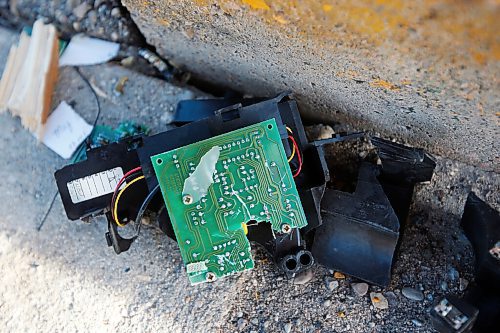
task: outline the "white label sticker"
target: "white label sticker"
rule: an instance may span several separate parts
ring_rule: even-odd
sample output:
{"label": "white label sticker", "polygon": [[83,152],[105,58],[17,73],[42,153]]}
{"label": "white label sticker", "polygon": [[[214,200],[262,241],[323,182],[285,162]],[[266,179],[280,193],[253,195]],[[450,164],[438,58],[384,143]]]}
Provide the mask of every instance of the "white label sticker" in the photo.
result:
{"label": "white label sticker", "polygon": [[74,204],[89,200],[114,192],[115,188],[119,181],[124,175],[121,167],[117,167],[112,169],[91,175],[68,182],[67,186],[71,199]]}

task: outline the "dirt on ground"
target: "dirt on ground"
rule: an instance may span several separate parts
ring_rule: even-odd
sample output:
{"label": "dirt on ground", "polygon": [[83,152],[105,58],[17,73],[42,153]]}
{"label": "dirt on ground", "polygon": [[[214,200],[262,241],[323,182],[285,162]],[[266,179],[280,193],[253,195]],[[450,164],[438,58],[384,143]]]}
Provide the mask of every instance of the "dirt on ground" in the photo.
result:
{"label": "dirt on ground", "polygon": [[[385,289],[370,284],[365,294],[363,282],[351,277],[337,274],[319,265],[294,280],[288,280],[277,269],[263,250],[254,245],[255,269],[209,284],[190,286],[177,244],[165,236],[152,222],[143,232],[130,251],[117,256],[105,242],[106,222],[101,216],[88,223],[68,220],[59,197],[50,205],[56,192],[53,172],[68,163],[40,143],[8,114],[0,114],[0,327],[3,332],[110,332],[123,331],[146,332],[162,331],[175,332],[432,332],[428,312],[434,303],[448,292],[462,295],[473,281],[473,252],[459,225],[466,196],[471,190],[495,208],[500,209],[500,174],[436,155],[437,166],[431,183],[417,186],[409,219],[396,254],[391,285]],[[82,72],[98,90],[103,113],[97,122],[114,126],[126,119],[145,124],[155,132],[167,130],[176,102],[208,95],[190,87],[178,87],[124,68],[117,63],[81,68]],[[90,123],[97,113],[94,95],[72,68],[64,68],[60,74],[54,105],[64,99]],[[359,160],[371,147],[361,143],[344,149],[327,151],[330,166],[340,161]],[[16,37],[13,32],[0,29],[0,69],[3,69],[7,50]],[[380,292],[389,304],[387,309],[375,308],[370,300],[369,292]],[[114,93],[115,84],[125,75],[129,79],[121,96]],[[331,130],[325,126],[310,128],[311,139]],[[331,124],[334,130],[364,130],[343,124]]]}

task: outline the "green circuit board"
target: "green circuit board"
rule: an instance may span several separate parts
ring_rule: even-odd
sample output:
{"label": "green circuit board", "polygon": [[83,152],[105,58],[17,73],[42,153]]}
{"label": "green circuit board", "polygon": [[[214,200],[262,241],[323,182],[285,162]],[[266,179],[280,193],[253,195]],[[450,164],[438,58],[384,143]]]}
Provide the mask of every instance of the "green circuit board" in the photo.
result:
{"label": "green circuit board", "polygon": [[292,228],[300,228],[308,225],[305,216],[275,120],[271,119],[266,121],[150,157],[152,162],[173,227],[191,284],[209,281],[231,274],[253,268],[254,264],[246,234],[247,229],[260,222],[269,222],[274,232],[290,232]]}

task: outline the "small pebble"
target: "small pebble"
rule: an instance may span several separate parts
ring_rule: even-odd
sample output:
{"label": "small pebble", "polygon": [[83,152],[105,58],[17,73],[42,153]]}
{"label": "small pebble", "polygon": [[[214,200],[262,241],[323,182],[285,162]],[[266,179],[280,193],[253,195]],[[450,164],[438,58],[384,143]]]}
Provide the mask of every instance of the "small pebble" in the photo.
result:
{"label": "small pebble", "polygon": [[284,326],[284,331],[285,333],[289,333],[291,332],[292,324],[290,323],[286,323]]}
{"label": "small pebble", "polygon": [[95,10],[92,10],[88,12],[87,17],[88,20],[93,27],[97,22],[98,18],[97,14]]}
{"label": "small pebble", "polygon": [[114,7],[111,11],[111,16],[115,17],[119,17],[121,16],[121,12],[120,8],[116,7]]}
{"label": "small pebble", "polygon": [[447,282],[443,281],[440,285],[440,287],[443,291],[447,291],[448,290],[448,286]]}
{"label": "small pebble", "polygon": [[451,267],[448,272],[448,278],[452,281],[456,281],[459,277],[459,272],[453,267]]}
{"label": "small pebble", "polygon": [[329,307],[331,305],[331,301],[330,300],[326,300],[323,302],[323,306],[325,307]]}
{"label": "small pebble", "polygon": [[242,318],[239,318],[237,322],[237,326],[238,330],[241,330],[245,328],[248,322],[246,322],[248,321]]}
{"label": "small pebble", "polygon": [[73,25],[73,30],[74,28],[75,32],[79,32],[81,29],[81,24],[78,22],[73,22],[72,27]]}
{"label": "small pebble", "polygon": [[326,277],[325,279],[325,283],[326,287],[329,291],[332,291],[338,288],[339,286],[339,282],[335,280],[330,277]]}
{"label": "small pebble", "polygon": [[423,324],[420,320],[416,319],[412,319],[412,323],[416,326],[418,327],[422,327],[423,325]]}
{"label": "small pebble", "polygon": [[61,10],[56,10],[55,13],[55,17],[57,21],[63,24],[67,24],[68,20],[68,18],[65,13]]}
{"label": "small pebble", "polygon": [[97,9],[102,5],[100,4],[102,4],[107,0],[95,0],[94,3],[94,8]]}
{"label": "small pebble", "polygon": [[82,20],[85,16],[88,11],[90,10],[91,6],[86,2],[82,2],[80,5],[73,9],[73,14],[78,20]]}
{"label": "small pebble", "polygon": [[405,287],[407,288],[403,288],[402,291],[403,296],[407,298],[408,299],[416,301],[422,301],[424,298],[424,296],[422,292],[416,289]]}
{"label": "small pebble", "polygon": [[327,125],[318,125],[319,129],[318,138],[317,136],[316,140],[327,139],[331,138],[335,133],[331,126]]}
{"label": "small pebble", "polygon": [[352,284],[352,286],[353,291],[359,296],[363,296],[367,294],[368,290],[369,287],[367,283],[356,283]]}
{"label": "small pebble", "polygon": [[339,279],[345,279],[345,275],[343,273],[339,272],[334,272],[334,278]]}
{"label": "small pebble", "polygon": [[385,297],[386,297],[390,306],[397,306],[398,302],[398,299],[395,293],[391,291],[389,291],[385,293]]}
{"label": "small pebble", "polygon": [[468,280],[464,278],[460,278],[459,281],[459,290],[462,291],[466,290],[468,286],[469,282]]}
{"label": "small pebble", "polygon": [[370,294],[370,298],[372,303],[375,308],[380,309],[387,309],[388,307],[388,302],[386,298],[380,293],[371,292]]}
{"label": "small pebble", "polygon": [[293,282],[296,285],[302,285],[308,283],[313,277],[314,276],[312,271],[311,270],[307,270],[307,271],[299,273],[294,279]]}
{"label": "small pebble", "polygon": [[117,41],[119,38],[119,34],[117,32],[113,31],[110,36],[112,40],[113,41]]}
{"label": "small pebble", "polygon": [[256,318],[252,318],[250,322],[254,325],[258,325],[259,324],[259,320]]}
{"label": "small pebble", "polygon": [[77,7],[80,3],[80,0],[67,0],[66,2],[66,6],[65,6],[68,11],[72,10]]}

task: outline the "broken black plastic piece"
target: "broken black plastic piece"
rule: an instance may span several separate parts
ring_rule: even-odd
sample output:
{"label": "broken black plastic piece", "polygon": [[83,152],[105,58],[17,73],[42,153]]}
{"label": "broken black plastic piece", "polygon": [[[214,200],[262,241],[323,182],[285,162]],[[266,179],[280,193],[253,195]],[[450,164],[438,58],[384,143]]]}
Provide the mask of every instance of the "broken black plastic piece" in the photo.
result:
{"label": "broken black plastic piece", "polygon": [[[102,214],[111,201],[112,193],[91,198],[80,202],[74,203],[69,192],[68,184],[76,179],[87,178],[92,178],[92,176],[117,168],[121,168],[122,172],[125,173],[139,165],[139,161],[135,147],[142,142],[142,137],[131,137],[116,143],[112,143],[104,146],[87,150],[87,159],[77,163],[68,165],[54,173],[59,193],[64,206],[67,217],[72,220],[80,219],[92,215]],[[131,216],[135,213],[133,205],[128,205],[128,199],[124,198],[122,207],[131,207],[121,214],[126,213],[130,210]],[[140,184],[135,192],[138,199],[146,193],[147,189]]]}
{"label": "broken black plastic piece", "polygon": [[261,98],[251,98],[247,99],[234,97],[232,98],[209,99],[197,100],[185,100],[179,102],[173,116],[172,123],[179,125],[200,120],[214,115],[215,111],[234,105],[239,104],[242,106],[247,106],[265,100]]}
{"label": "broken black plastic piece", "polygon": [[377,147],[378,155],[381,161],[381,171],[379,180],[402,226],[404,225],[408,216],[410,204],[411,204],[415,184],[431,180],[436,164],[434,158],[422,149],[409,147],[387,140],[375,137],[371,137],[372,144]]}
{"label": "broken black plastic piece", "polygon": [[345,141],[352,140],[364,137],[365,133],[363,132],[357,132],[353,133],[340,133],[334,134],[331,138],[319,140],[313,142],[313,145],[318,146],[323,146],[327,144],[336,143]]}
{"label": "broken black plastic piece", "polygon": [[387,286],[390,281],[392,260],[399,236],[399,225],[397,217],[377,178],[379,169],[375,166],[364,162],[360,168],[357,186],[354,194],[335,190],[327,189],[323,198],[321,210],[324,223],[316,229],[312,252],[317,261],[329,268],[338,270],[378,285]]}
{"label": "broken black plastic piece", "polygon": [[292,278],[297,274],[310,268],[314,263],[314,258],[310,251],[306,250],[304,241],[302,239],[299,229],[294,229],[289,233],[276,233],[272,231],[270,223],[261,222],[248,227],[249,232],[247,236],[249,240],[260,244],[269,254],[278,267],[283,271],[288,278]]}
{"label": "broken black plastic piece", "polygon": [[467,198],[462,217],[461,225],[474,250],[475,260],[475,280],[463,299],[450,294],[431,310],[431,317],[434,328],[441,333],[455,332],[459,333],[466,332],[486,333],[499,331],[500,323],[500,260],[496,251],[500,251],[500,213],[494,209],[479,198],[475,193],[471,192]]}
{"label": "broken black plastic piece", "polygon": [[474,250],[475,262],[475,284],[470,289],[469,293],[463,299],[479,309],[479,314],[474,330],[478,332],[492,332],[497,331],[500,326],[500,260],[497,255],[500,250],[500,213],[494,209],[479,198],[475,193],[471,192],[468,196],[461,221],[461,225]]}
{"label": "broken black plastic piece", "polygon": [[106,215],[108,222],[108,232],[106,232],[105,236],[108,246],[112,246],[116,254],[119,254],[123,252],[128,251],[131,245],[137,237],[137,235],[129,239],[121,237],[118,232],[116,224],[112,222],[112,218],[109,212]]}
{"label": "broken black plastic piece", "polygon": [[473,246],[475,257],[475,268],[476,282],[479,284],[490,285],[493,291],[500,294],[500,259],[494,255],[494,249],[498,246],[497,243],[500,242],[500,214],[494,209],[477,197],[475,193],[471,192],[468,196],[461,221],[461,225],[467,237]]}
{"label": "broken black plastic piece", "polygon": [[435,330],[441,333],[462,333],[471,332],[478,315],[478,309],[467,302],[453,295],[448,295],[433,307],[430,313],[432,324]]}

